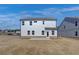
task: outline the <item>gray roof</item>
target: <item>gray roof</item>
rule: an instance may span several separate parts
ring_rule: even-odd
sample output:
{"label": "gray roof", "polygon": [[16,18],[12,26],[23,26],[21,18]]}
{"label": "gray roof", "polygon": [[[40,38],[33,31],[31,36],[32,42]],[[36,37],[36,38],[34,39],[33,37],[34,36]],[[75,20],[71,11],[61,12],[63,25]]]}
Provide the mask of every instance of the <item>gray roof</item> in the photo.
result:
{"label": "gray roof", "polygon": [[65,21],[72,23],[76,22],[74,21],[79,21],[79,17],[65,17],[64,20]]}
{"label": "gray roof", "polygon": [[20,21],[32,21],[35,20],[33,21],[37,20],[35,21],[40,21],[47,20],[45,21],[51,20],[52,21],[56,21],[56,19],[52,18],[27,18],[23,19],[20,19]]}
{"label": "gray roof", "polygon": [[75,23],[75,21],[79,22],[79,17],[78,16],[75,16],[71,17],[65,17],[64,19],[60,25],[60,27],[59,25],[57,29],[59,29],[62,25],[64,22],[73,23]]}
{"label": "gray roof", "polygon": [[57,30],[57,28],[51,27],[46,27],[45,30]]}

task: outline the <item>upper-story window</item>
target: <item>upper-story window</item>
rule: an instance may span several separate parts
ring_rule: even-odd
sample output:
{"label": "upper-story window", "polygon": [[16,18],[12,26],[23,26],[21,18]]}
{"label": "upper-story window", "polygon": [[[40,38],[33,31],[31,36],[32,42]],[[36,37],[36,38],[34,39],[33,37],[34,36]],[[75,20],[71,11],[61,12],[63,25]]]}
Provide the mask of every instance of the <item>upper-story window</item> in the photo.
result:
{"label": "upper-story window", "polygon": [[32,21],[30,21],[30,25],[32,25]]}
{"label": "upper-story window", "polygon": [[37,21],[34,21],[34,23],[37,23]]}
{"label": "upper-story window", "polygon": [[64,26],[64,30],[66,28],[65,24]]}
{"label": "upper-story window", "polygon": [[77,20],[76,22],[75,20],[75,26],[79,25],[78,24]]}
{"label": "upper-story window", "polygon": [[44,25],[44,20],[43,23]]}
{"label": "upper-story window", "polygon": [[22,25],[24,25],[24,21],[22,21]]}

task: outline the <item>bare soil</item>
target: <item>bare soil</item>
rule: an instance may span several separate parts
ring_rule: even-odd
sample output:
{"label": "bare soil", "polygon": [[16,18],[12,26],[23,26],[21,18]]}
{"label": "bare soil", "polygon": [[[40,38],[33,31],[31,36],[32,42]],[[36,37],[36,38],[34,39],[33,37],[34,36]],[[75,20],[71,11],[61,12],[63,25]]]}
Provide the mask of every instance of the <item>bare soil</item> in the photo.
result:
{"label": "bare soil", "polygon": [[21,39],[21,37],[17,36],[2,35],[0,35],[0,54],[3,55],[78,55],[79,53],[79,39],[77,38],[78,39],[72,38],[66,38],[62,37],[57,39],[55,38],[56,39],[42,38],[32,38],[31,40],[29,39]]}

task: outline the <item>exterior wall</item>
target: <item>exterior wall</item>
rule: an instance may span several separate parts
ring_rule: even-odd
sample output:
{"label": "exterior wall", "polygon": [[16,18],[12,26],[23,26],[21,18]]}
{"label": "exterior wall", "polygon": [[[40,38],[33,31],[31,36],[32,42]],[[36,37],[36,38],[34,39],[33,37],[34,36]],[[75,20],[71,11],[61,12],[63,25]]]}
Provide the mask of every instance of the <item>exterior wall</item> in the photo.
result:
{"label": "exterior wall", "polygon": [[[67,22],[68,21],[64,21],[62,25],[58,28],[58,31],[64,30],[66,31],[67,30],[71,30],[77,28],[76,26],[75,28],[75,24]],[[65,25],[65,29],[64,28]]]}
{"label": "exterior wall", "polygon": [[[73,18],[71,19],[70,17],[70,19],[66,20],[68,19],[65,19],[58,29],[58,36],[71,37],[79,37],[79,23],[79,19],[75,18],[77,19]],[[77,31],[78,32],[78,36],[75,36],[75,32]],[[77,21],[78,23],[77,27],[76,25],[75,27],[75,21]],[[65,25],[65,29],[64,27]]]}
{"label": "exterior wall", "polygon": [[[21,22],[21,36],[45,36],[46,38],[47,34],[47,31],[49,32],[49,36],[53,36],[57,36],[57,30],[54,30],[55,34],[53,35],[52,34],[52,30],[46,30],[45,29],[45,27],[52,27],[56,28],[56,21],[44,21],[44,23],[43,25],[43,21],[37,21],[37,23],[34,23],[34,21],[32,21],[32,25],[30,25],[30,21],[24,21],[24,25],[22,25],[22,20]],[[29,30],[30,31],[30,35],[27,35],[27,31]],[[32,35],[32,31],[34,30],[35,31],[35,35]],[[44,30],[45,31],[44,35],[42,35],[42,30]]]}
{"label": "exterior wall", "polygon": [[47,26],[45,27],[55,27],[56,29],[56,21],[45,21],[45,26],[43,27]]}
{"label": "exterior wall", "polygon": [[75,32],[77,31],[79,33],[79,30],[77,29],[73,29],[71,30],[67,30],[69,31],[64,30],[60,31],[60,34],[58,31],[58,36],[69,37],[79,37],[79,35],[78,33],[78,36],[75,36]]}

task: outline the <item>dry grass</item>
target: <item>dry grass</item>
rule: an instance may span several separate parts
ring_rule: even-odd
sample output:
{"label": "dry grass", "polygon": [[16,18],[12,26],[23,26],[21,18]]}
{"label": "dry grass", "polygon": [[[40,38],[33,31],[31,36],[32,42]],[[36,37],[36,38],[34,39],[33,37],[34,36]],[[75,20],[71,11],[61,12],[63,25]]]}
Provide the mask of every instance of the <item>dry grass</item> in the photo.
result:
{"label": "dry grass", "polygon": [[[13,55],[17,54],[21,54],[22,55],[26,54],[31,55],[29,54],[34,55],[40,55],[38,54],[43,55],[51,55],[49,54],[54,55],[67,54],[67,55],[70,54],[79,54],[79,40],[78,39],[66,38],[62,38],[64,37],[56,39],[44,40],[36,40],[22,39],[20,37],[16,36],[2,36],[4,35],[0,36],[0,54],[5,54],[9,55],[13,54]],[[43,38],[41,39],[45,39],[47,38]],[[40,38],[35,38],[38,39]],[[34,37],[33,39],[35,39]]]}

